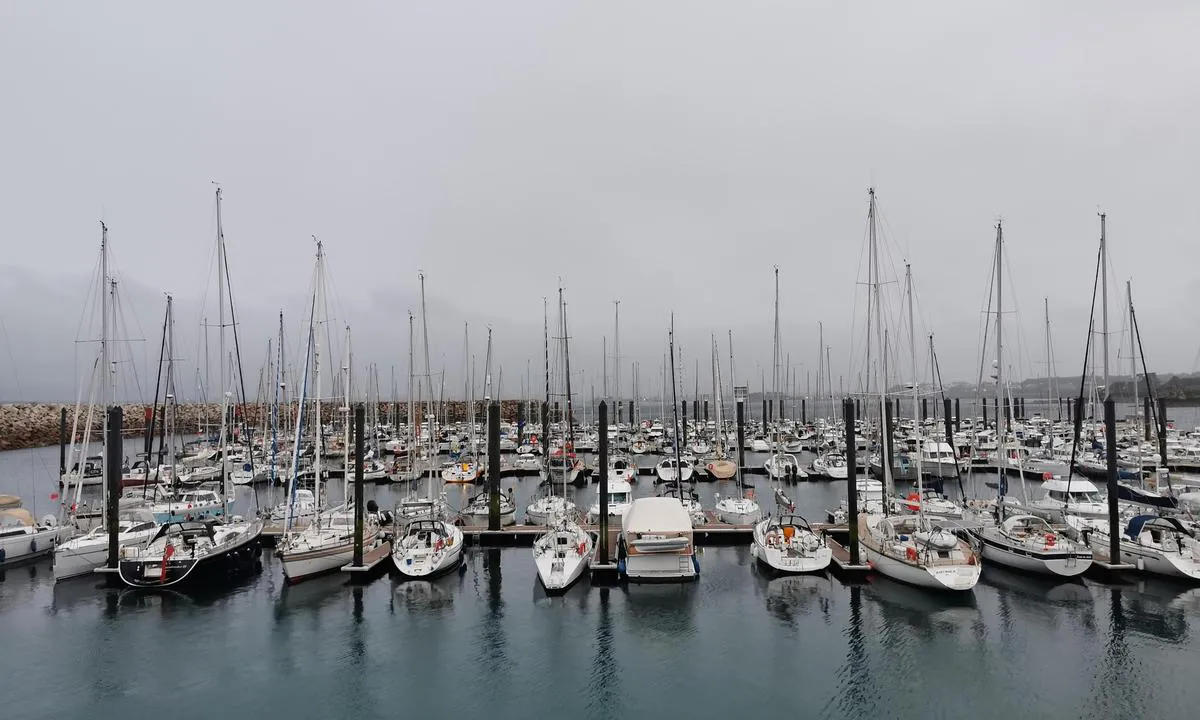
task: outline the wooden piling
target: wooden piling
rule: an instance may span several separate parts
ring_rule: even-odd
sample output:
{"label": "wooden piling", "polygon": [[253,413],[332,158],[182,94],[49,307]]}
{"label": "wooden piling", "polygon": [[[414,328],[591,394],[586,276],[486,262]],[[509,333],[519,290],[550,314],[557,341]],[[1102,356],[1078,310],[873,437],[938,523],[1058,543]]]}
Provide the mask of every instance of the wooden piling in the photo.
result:
{"label": "wooden piling", "polygon": [[744,400],[738,399],[736,403],[737,452],[737,458],[739,479],[745,464],[745,449]]}
{"label": "wooden piling", "polygon": [[117,570],[119,559],[119,502],[121,495],[122,457],[122,436],[123,414],[122,407],[118,405],[108,408],[107,436],[105,442],[105,480],[108,490],[106,500],[105,518],[108,532],[108,548],[107,567],[111,570]]}
{"label": "wooden piling", "polygon": [[609,543],[608,476],[608,466],[609,452],[607,404],[602,400],[598,407],[599,430],[599,463],[598,467],[599,477],[599,510],[598,559],[601,564],[609,564]]}
{"label": "wooden piling", "polygon": [[1118,507],[1118,476],[1116,432],[1115,401],[1109,396],[1104,402],[1107,473],[1107,482],[1109,521],[1109,562],[1114,565],[1121,565],[1120,544],[1120,533]]}
{"label": "wooden piling", "polygon": [[500,441],[500,403],[494,400],[489,403],[487,410],[488,416],[487,438],[488,446],[488,463],[487,480],[489,496],[489,530],[497,531],[501,529],[500,514],[500,486],[501,464]]}
{"label": "wooden piling", "polygon": [[[1149,442],[1151,438],[1151,426],[1152,422],[1151,403],[1151,398],[1147,396],[1143,398],[1144,402],[1143,407],[1143,416],[1144,420],[1143,424],[1144,428],[1144,442]],[[64,411],[64,418],[65,416],[65,409]]]}
{"label": "wooden piling", "polygon": [[59,478],[60,489],[63,484],[62,478],[66,475],[67,471],[66,463],[67,459],[68,432],[67,427],[67,410],[63,406],[60,413],[59,442],[60,467]]}
{"label": "wooden piling", "polygon": [[[855,434],[855,401],[846,400],[843,404],[843,410],[845,425],[846,454],[847,466],[847,497],[850,564],[856,566],[860,564],[859,551],[859,544],[856,449]],[[885,487],[884,494],[886,500],[891,490]]]}
{"label": "wooden piling", "polygon": [[[954,398],[954,428],[955,432],[959,432],[961,429],[961,405],[960,398]],[[948,442],[952,442],[949,439]]]}

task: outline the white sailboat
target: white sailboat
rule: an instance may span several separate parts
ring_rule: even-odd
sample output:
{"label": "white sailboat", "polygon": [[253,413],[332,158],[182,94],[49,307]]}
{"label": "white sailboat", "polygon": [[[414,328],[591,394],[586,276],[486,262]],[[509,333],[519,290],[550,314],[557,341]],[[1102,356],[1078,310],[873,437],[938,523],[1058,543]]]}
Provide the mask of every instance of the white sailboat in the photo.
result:
{"label": "white sailboat", "polygon": [[786,513],[777,517],[767,517],[755,525],[751,553],[759,562],[778,572],[796,573],[817,572],[826,569],[832,560],[832,552],[803,517],[793,513]]}
{"label": "white sailboat", "polygon": [[577,523],[566,515],[552,517],[549,529],[534,542],[533,555],[539,579],[545,589],[549,592],[563,591],[570,587],[588,568],[593,546],[593,537]]}
{"label": "white sailboat", "polygon": [[[1128,519],[1125,530],[1119,538],[1122,561],[1134,565],[1138,572],[1192,582],[1200,580],[1200,538],[1195,530],[1174,517],[1146,515],[1138,515]],[[1079,533],[1082,541],[1097,552],[1108,553],[1110,544],[1108,520],[1070,516],[1067,520],[1068,524]]]}
{"label": "white sailboat", "polygon": [[[353,558],[355,534],[355,510],[352,501],[348,500],[341,505],[318,511],[306,527],[295,532],[287,531],[277,551],[286,581],[293,583],[341,568]],[[309,344],[315,379],[315,421],[313,425],[318,437],[318,448],[314,458],[314,476],[315,498],[319,509],[322,505],[321,498],[322,477],[320,439],[323,429],[321,418],[321,375],[319,331],[318,309],[324,307],[322,297],[325,283],[323,245],[318,241],[313,301],[309,327]],[[374,545],[379,531],[379,514],[372,509],[364,509],[363,546],[369,548]],[[345,435],[349,434],[350,352],[348,327],[344,382],[343,415],[346,422]],[[346,451],[343,468],[343,497],[347,497],[349,455]],[[303,425],[302,417],[298,415],[296,447],[300,445],[300,432]],[[310,356],[306,355],[305,379]],[[297,410],[301,413],[304,404],[302,400]],[[343,437],[343,445],[348,447],[349,441]],[[294,465],[298,465],[298,457],[294,457]]]}
{"label": "white sailboat", "polygon": [[399,573],[408,578],[431,578],[454,569],[461,563],[464,543],[462,530],[441,518],[413,520],[405,524],[400,535],[393,543],[392,558]]}
{"label": "white sailboat", "polygon": [[[931,523],[919,508],[916,515],[894,516],[867,514],[859,518],[860,548],[875,571],[897,580],[922,587],[960,591],[972,590],[979,580],[981,565],[971,545],[953,533]],[[868,312],[874,312],[877,347],[883,349],[879,267],[877,256],[875,221],[875,198],[873,188],[870,192],[869,223],[869,266],[871,299],[868,303]],[[906,273],[906,282],[912,369],[912,396],[914,417],[918,417],[919,407],[915,337],[910,268]],[[886,373],[880,372],[875,384],[879,394],[880,419],[884,418],[883,407],[886,402]],[[891,459],[885,451],[883,466],[886,487],[891,485]],[[917,467],[918,488],[921,488],[920,454]]]}

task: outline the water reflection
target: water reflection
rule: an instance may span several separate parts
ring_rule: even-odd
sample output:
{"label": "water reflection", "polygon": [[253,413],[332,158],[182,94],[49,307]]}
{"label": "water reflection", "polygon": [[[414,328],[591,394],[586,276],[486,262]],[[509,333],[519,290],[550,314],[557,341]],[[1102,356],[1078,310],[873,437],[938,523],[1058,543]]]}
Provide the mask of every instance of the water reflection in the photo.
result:
{"label": "water reflection", "polygon": [[774,573],[756,562],[752,566],[751,575],[757,594],[763,598],[769,614],[794,631],[798,626],[798,616],[809,615],[816,611],[828,616],[829,607],[828,603],[833,584],[832,578],[825,573],[801,574],[790,574]]}
{"label": "water reflection", "polygon": [[614,637],[610,606],[612,589],[606,587],[598,588],[599,606],[593,651],[592,671],[589,678],[586,707],[589,717],[623,717],[620,666],[615,659],[614,648]]}
{"label": "water reflection", "polygon": [[402,582],[394,582],[392,596],[402,604],[405,610],[413,612],[431,612],[437,614],[441,614],[453,607],[455,594],[452,590],[442,587],[437,581],[417,580],[406,580]]}
{"label": "water reflection", "polygon": [[867,635],[864,628],[862,588],[858,586],[850,586],[849,618],[843,634],[847,643],[845,662],[838,668],[838,705],[845,717],[853,718],[872,717],[879,703],[877,686],[870,679],[867,651]]}
{"label": "water reflection", "polygon": [[892,631],[898,623],[920,631],[915,637],[927,639],[936,634],[956,634],[973,626],[981,617],[974,592],[957,593],[939,592],[912,586],[877,575],[871,577],[868,587],[868,597],[880,609],[884,622],[885,635]]}
{"label": "water reflection", "polygon": [[1189,636],[1188,614],[1200,611],[1200,588],[1190,587],[1159,579],[1144,578],[1122,589],[1122,598],[1126,613],[1125,619],[1129,630],[1172,643],[1184,643]]}

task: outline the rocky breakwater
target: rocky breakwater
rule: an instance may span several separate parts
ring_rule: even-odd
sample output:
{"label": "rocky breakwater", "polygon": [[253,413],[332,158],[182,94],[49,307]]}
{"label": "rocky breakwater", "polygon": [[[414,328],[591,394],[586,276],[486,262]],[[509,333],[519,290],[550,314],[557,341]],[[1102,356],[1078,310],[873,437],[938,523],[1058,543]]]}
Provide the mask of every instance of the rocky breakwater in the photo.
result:
{"label": "rocky breakwater", "polygon": [[[75,425],[75,406],[50,403],[0,404],[0,451],[55,445],[59,442],[60,414],[64,407],[67,411],[67,431],[69,435]],[[220,423],[220,406],[211,404],[188,404],[174,407],[174,426],[179,435],[203,436],[207,432],[216,433]],[[123,409],[123,437],[138,437],[145,433],[150,406],[138,404],[124,404]],[[462,422],[468,417],[467,404],[461,401],[448,401],[441,405],[435,403],[435,413],[450,422]],[[259,404],[234,407],[232,411],[239,421],[243,418],[253,426],[261,426],[269,407]],[[407,403],[396,403],[394,411],[391,403],[379,403],[378,416],[381,423],[394,416],[402,423],[407,415]],[[501,414],[505,422],[516,420],[520,403],[514,400],[501,401]],[[322,404],[322,416],[329,423],[340,417],[339,403],[327,402]],[[103,417],[99,411],[93,414],[91,436],[97,441],[102,431]],[[486,405],[481,401],[476,403],[475,419],[480,425],[486,421]],[[81,408],[76,435],[82,436],[87,415],[87,408]],[[280,411],[286,417],[294,417],[296,407],[292,405]],[[582,406],[577,404],[575,414],[578,421]]]}

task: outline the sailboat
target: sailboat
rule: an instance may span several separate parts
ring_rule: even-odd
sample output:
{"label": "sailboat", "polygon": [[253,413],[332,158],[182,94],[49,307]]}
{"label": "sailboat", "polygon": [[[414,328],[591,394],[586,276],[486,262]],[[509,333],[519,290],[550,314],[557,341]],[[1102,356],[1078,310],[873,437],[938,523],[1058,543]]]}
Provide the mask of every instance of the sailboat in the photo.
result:
{"label": "sailboat", "polygon": [[[754,491],[745,488],[741,468],[737,467],[735,462],[736,476],[736,494],[728,497],[721,497],[719,493],[714,495],[716,513],[719,520],[724,523],[736,525],[744,525],[757,523],[762,517],[762,510],[754,496]],[[778,296],[776,296],[775,356],[777,360],[779,353],[778,334]],[[778,282],[778,272],[776,268],[776,282]],[[715,345],[714,347],[714,362],[715,360]]]}
{"label": "sailboat", "polygon": [[[467,410],[467,426],[469,437],[469,452],[455,459],[444,467],[441,474],[444,482],[452,484],[476,483],[482,478],[483,468],[478,459],[474,390],[474,371],[468,373],[464,367],[464,376],[469,378],[464,394]],[[464,365],[470,361],[469,346],[469,326],[464,323]],[[489,329],[488,353],[490,357],[491,348]]]}
{"label": "sailboat", "polygon": [[794,513],[785,513],[776,517],[770,516],[755,524],[750,554],[760,562],[775,571],[789,573],[819,572],[827,568],[832,559],[832,552],[802,516]]}
{"label": "sailboat", "polygon": [[[874,570],[893,579],[922,587],[960,591],[969,591],[977,584],[981,569],[979,560],[970,544],[950,531],[932,523],[919,508],[916,515],[892,516],[880,514],[865,514],[858,519],[860,531],[860,547]],[[875,218],[876,214],[875,194],[872,188],[869,193],[869,291],[868,312],[874,312],[876,348],[883,349],[881,299]],[[906,282],[912,371],[912,397],[914,417],[918,417],[919,407],[914,320],[910,271],[907,271]],[[883,408],[886,401],[886,373],[870,366],[869,371],[877,372],[876,387],[879,393],[880,420],[884,417]],[[892,459],[885,449],[883,463],[886,487],[891,485]],[[921,487],[921,467],[918,453],[917,479],[919,491]],[[870,350],[872,338],[868,336],[868,354]]]}
{"label": "sailboat", "polygon": [[[71,539],[57,546],[54,551],[54,575],[56,581],[90,574],[105,564],[108,557],[109,535],[106,527],[102,524],[92,528],[85,534]],[[132,508],[119,511],[117,539],[118,548],[147,543],[158,532],[160,522],[150,510],[143,508]],[[173,396],[173,337],[172,298],[168,294],[164,324],[163,346],[166,357],[166,385],[168,398]],[[147,474],[143,479],[143,483],[150,483],[152,470],[147,466]]]}
{"label": "sailboat", "polygon": [[[236,332],[221,211],[222,190],[218,187],[216,192],[218,301],[220,389],[222,393],[220,443],[221,467],[218,497],[222,502],[219,520],[210,516],[187,520],[186,494],[180,498],[184,519],[170,514],[155,536],[144,545],[122,548],[118,565],[120,578],[129,586],[142,588],[204,583],[222,584],[261,567],[259,556],[263,522],[257,518],[247,521],[231,514],[225,483],[229,476],[229,419],[231,415],[229,404],[231,382],[227,377],[228,366],[225,349],[225,327],[232,326]],[[179,512],[179,507],[172,507],[170,512]],[[156,519],[163,521],[156,508]],[[227,300],[230,318],[226,318]]]}
{"label": "sailboat", "polygon": [[[445,495],[434,496],[432,473],[427,476],[427,488],[425,497],[414,496],[411,485],[409,495],[397,505],[396,521],[401,530],[393,541],[391,555],[395,566],[401,575],[408,578],[429,578],[449,571],[461,563],[464,543],[462,530],[447,519]],[[432,405],[434,395],[429,357],[428,329],[424,287],[424,273],[419,273],[421,292],[421,317],[422,321],[425,388],[428,392],[426,414],[429,457],[436,457],[434,429],[436,418]]]}
{"label": "sailboat", "polygon": [[549,529],[534,541],[533,554],[539,580],[548,592],[564,592],[587,570],[593,547],[593,537],[574,520],[564,514],[551,519]]}
{"label": "sailboat", "polygon": [[[277,552],[283,566],[283,573],[288,582],[293,583],[340,568],[352,560],[355,544],[355,510],[352,500],[348,499],[343,504],[320,510],[306,527],[296,532],[286,532]],[[320,326],[325,321],[317,319],[318,310],[324,308],[325,265],[322,243],[318,241],[313,299],[309,325],[309,341],[305,364],[305,386],[307,382],[309,361],[313,365],[315,380],[315,419],[313,426],[318,438],[318,448],[314,458],[314,486],[318,509],[322,504],[321,489],[322,483],[320,439],[323,429],[321,418],[321,401]],[[363,546],[368,548],[374,545],[380,527],[380,516],[372,501],[364,511]],[[350,379],[349,374],[351,365],[349,328],[347,328],[347,356],[343,386],[343,414],[348,434]],[[296,447],[300,446],[300,435],[303,425],[302,400],[298,408]],[[343,497],[348,497],[346,470],[350,458],[345,457],[343,472]],[[294,455],[294,467],[298,466],[300,459]],[[293,491],[298,476],[293,475]],[[343,445],[349,445],[348,440],[344,438]]]}
{"label": "sailboat", "polygon": [[[579,470],[567,465],[574,463],[566,453],[558,452],[544,456],[546,475],[545,480],[542,484],[546,492],[530,502],[525,511],[526,522],[537,525],[550,525],[556,517],[565,517],[578,513],[578,508],[567,497],[567,486],[576,480]],[[544,356],[545,402],[549,408],[551,393],[551,376],[547,304],[544,301]],[[560,334],[565,338],[566,333],[562,329],[561,288],[560,291]],[[555,491],[560,486],[563,494],[558,495]],[[566,351],[564,342],[564,360]]]}
{"label": "sailboat", "polygon": [[715,455],[704,467],[708,474],[718,480],[724,480],[732,478],[738,473],[738,464],[727,457],[727,442],[723,412],[723,384],[721,380],[718,350],[715,337],[712,337],[712,356],[714,388],[713,393],[715,400],[717,421],[716,425],[717,431],[715,438]]}
{"label": "sailboat", "polygon": [[[1073,577],[1084,573],[1092,563],[1092,553],[1086,544],[1077,542],[1056,530],[1042,518],[1032,514],[1018,514],[1005,518],[1005,512],[1009,505],[1005,502],[1004,491],[1006,486],[1003,467],[998,466],[997,487],[1001,490],[995,507],[1000,524],[981,528],[976,534],[981,544],[982,557],[987,561],[1024,571],[1061,577]],[[996,346],[995,375],[997,408],[1003,392],[1003,316],[1002,312],[1003,290],[1003,236],[1002,225],[998,223],[994,264],[996,309],[995,328]],[[998,432],[1002,432],[1002,423],[998,417]],[[1050,481],[1066,485],[1065,481]]]}
{"label": "sailboat", "polygon": [[[705,524],[707,520],[697,494],[691,484],[685,485],[693,476],[693,469],[690,462],[680,456],[680,422],[676,392],[674,329],[674,320],[672,312],[668,339],[670,367],[669,377],[672,387],[671,395],[673,424],[672,429],[672,446],[675,454],[666,458],[657,465],[656,470],[661,482],[667,487],[659,496],[673,498],[679,502],[693,525]],[[632,506],[628,512],[634,511]]]}
{"label": "sailboat", "polygon": [[[547,473],[548,494],[527,509],[526,517],[547,526],[547,531],[535,540],[532,552],[539,580],[547,592],[562,592],[571,586],[587,569],[592,552],[593,537],[578,524],[578,508],[567,499],[567,485],[573,479],[569,468],[565,467],[558,475]],[[559,288],[560,326],[563,345],[564,377],[568,398],[568,442],[572,435],[572,408],[570,400],[569,348],[565,305]],[[546,351],[546,396],[550,394],[550,376],[548,342],[548,323],[544,311],[544,327]],[[561,483],[562,496],[555,495],[556,478]],[[569,461],[565,453],[559,457],[564,466]],[[547,464],[552,467],[556,458],[548,457]]]}

